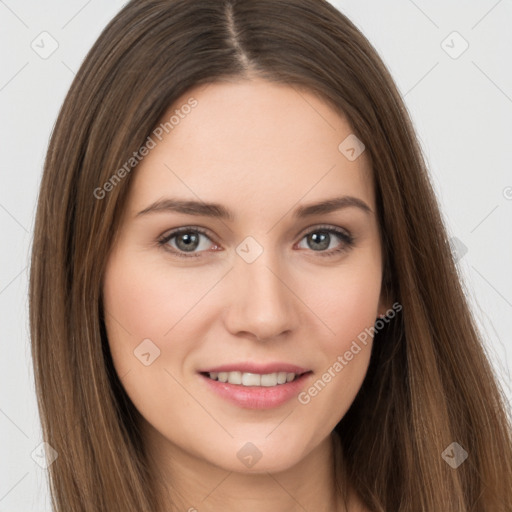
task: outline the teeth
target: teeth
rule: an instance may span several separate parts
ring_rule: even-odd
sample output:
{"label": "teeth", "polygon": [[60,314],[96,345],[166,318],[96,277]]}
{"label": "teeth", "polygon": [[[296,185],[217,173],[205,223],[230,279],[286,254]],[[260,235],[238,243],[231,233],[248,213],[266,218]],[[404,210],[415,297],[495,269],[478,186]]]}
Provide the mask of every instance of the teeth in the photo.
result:
{"label": "teeth", "polygon": [[261,384],[261,375],[257,374],[249,373],[243,373],[242,376],[242,385],[247,386],[260,386]]}
{"label": "teeth", "polygon": [[213,380],[217,380],[220,382],[248,386],[252,386],[269,387],[293,381],[296,377],[295,373],[280,372],[276,373],[267,374],[243,373],[239,371],[234,371],[232,372],[211,372],[207,375]]}

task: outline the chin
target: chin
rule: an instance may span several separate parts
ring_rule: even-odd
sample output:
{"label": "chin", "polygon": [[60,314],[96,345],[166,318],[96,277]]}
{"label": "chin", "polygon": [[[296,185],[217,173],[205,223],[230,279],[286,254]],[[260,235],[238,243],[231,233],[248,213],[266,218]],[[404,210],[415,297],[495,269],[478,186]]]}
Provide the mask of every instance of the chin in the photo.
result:
{"label": "chin", "polygon": [[[258,436],[248,436],[243,441],[241,435],[224,443],[216,443],[213,441],[207,448],[209,454],[203,453],[203,459],[209,459],[211,463],[225,470],[245,474],[255,474],[276,473],[288,470],[298,464],[307,456],[309,451],[314,448],[310,440],[309,444],[305,438],[293,437],[292,433],[288,436],[277,436],[272,440],[273,433],[268,437],[268,429],[264,434]],[[212,445],[216,446],[219,451],[211,452]]]}

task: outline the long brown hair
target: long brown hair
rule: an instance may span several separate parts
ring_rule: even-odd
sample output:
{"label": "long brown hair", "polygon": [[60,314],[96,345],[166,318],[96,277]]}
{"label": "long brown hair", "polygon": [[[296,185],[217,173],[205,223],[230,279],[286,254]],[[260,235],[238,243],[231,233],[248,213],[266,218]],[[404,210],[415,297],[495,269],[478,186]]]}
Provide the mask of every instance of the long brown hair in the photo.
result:
{"label": "long brown hair", "polygon": [[[371,158],[385,262],[383,286],[389,297],[404,308],[376,337],[367,376],[351,408],[337,426],[346,475],[369,509],[378,512],[461,511],[511,512],[512,508],[512,439],[504,395],[490,366],[464,294],[423,157],[403,102],[390,75],[370,43],[346,17],[324,0],[131,0],[107,26],[84,61],[63,104],[48,149],[37,208],[30,277],[30,320],[32,349],[39,409],[45,439],[60,455],[48,469],[55,511],[157,511],[154,483],[137,426],[137,413],[113,367],[106,336],[101,291],[102,277],[136,167],[127,169],[107,194],[94,193],[140,149],[168,107],[191,87],[231,78],[259,77],[312,91],[346,117]],[[468,457],[456,470],[444,460],[441,453],[455,441],[468,452]]]}

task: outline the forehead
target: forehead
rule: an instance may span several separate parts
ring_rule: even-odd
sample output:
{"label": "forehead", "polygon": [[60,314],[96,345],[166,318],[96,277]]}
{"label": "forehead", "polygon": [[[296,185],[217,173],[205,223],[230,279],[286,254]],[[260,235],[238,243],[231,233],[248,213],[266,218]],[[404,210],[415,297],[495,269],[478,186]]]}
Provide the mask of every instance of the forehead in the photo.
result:
{"label": "forehead", "polygon": [[347,121],[313,93],[287,85],[258,80],[206,84],[188,91],[169,108],[151,136],[155,144],[136,169],[130,199],[131,209],[142,208],[149,202],[169,194],[175,196],[225,203],[230,200],[237,204],[232,209],[246,210],[252,214],[263,207],[276,209],[295,204],[303,198],[307,202],[345,194],[358,196],[374,208],[373,186],[369,161],[364,151],[356,160],[350,161],[339,148],[341,142],[353,135],[351,127]]}

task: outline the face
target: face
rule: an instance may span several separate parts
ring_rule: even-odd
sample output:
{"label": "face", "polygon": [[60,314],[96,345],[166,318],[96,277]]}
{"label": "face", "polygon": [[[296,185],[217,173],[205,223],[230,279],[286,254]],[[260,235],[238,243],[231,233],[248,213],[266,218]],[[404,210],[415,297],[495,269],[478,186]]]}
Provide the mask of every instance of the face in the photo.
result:
{"label": "face", "polygon": [[107,333],[115,368],[129,397],[142,416],[145,430],[161,452],[176,457],[178,453],[231,471],[248,472],[282,471],[299,463],[326,439],[352,403],[367,372],[372,343],[371,336],[362,344],[360,334],[374,325],[377,315],[386,309],[381,299],[382,257],[371,172],[367,155],[337,148],[352,133],[350,125],[316,95],[287,86],[257,80],[211,84],[188,91],[164,116],[163,123],[179,110],[168,131],[160,129],[146,156],[136,168],[118,237],[112,248],[104,276],[103,291]]}

